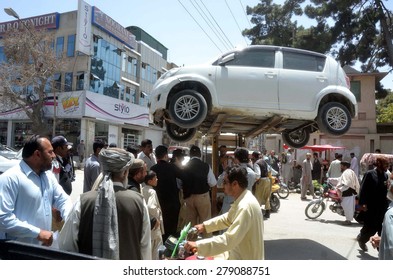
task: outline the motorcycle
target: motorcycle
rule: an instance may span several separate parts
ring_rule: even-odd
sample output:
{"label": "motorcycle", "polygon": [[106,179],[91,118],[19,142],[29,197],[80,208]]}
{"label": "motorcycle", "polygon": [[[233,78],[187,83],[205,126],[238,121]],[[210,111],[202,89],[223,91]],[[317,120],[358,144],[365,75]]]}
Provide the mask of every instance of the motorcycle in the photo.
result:
{"label": "motorcycle", "polygon": [[341,205],[341,199],[338,192],[335,188],[333,183],[328,179],[326,183],[323,187],[323,191],[320,197],[316,199],[311,201],[307,206],[305,210],[305,215],[310,219],[315,219],[322,215],[322,214],[326,209],[328,202],[332,202],[331,203],[328,208],[334,213],[336,213],[342,216],[345,216],[344,211]]}
{"label": "motorcycle", "polygon": [[270,205],[271,209],[269,209],[273,212],[277,212],[279,210],[280,206],[280,202],[279,195],[280,185],[276,184],[273,184],[270,196]]}
{"label": "motorcycle", "polygon": [[278,194],[279,198],[284,199],[288,197],[290,192],[288,187],[285,183],[280,180],[279,176],[276,176],[272,178],[272,189],[274,185],[278,185],[277,196]]}

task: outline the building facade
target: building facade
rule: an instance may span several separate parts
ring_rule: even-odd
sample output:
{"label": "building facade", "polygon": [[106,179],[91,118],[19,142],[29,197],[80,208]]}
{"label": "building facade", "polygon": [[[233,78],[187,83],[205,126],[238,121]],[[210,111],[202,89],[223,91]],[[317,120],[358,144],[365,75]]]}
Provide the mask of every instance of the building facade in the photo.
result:
{"label": "building facade", "polygon": [[[65,70],[54,75],[53,87],[48,91],[43,114],[48,121],[48,125],[56,135],[66,135],[67,140],[76,144],[81,140],[85,141],[88,153],[92,153],[92,144],[95,139],[101,139],[109,143],[116,143],[118,147],[125,147],[130,144],[137,145],[145,138],[150,138],[157,144],[162,141],[162,129],[149,126],[149,114],[147,106],[149,96],[155,82],[166,69],[168,64],[166,60],[167,50],[163,45],[150,36],[147,43],[137,39],[132,33],[98,8],[81,1],[78,10],[64,13],[55,13],[48,15],[41,15],[26,19],[33,23],[42,21],[46,18],[50,18],[53,22],[48,32],[54,32],[55,41],[54,46],[56,53],[63,54],[66,58]],[[0,108],[0,143],[17,148],[22,147],[24,142],[32,133],[32,124],[23,111],[15,108]],[[17,20],[0,24],[0,31],[5,32],[7,28],[16,26],[22,23]],[[5,59],[1,42],[0,37],[0,58]],[[141,33],[143,29],[133,27]],[[48,28],[35,25],[36,28]]]}

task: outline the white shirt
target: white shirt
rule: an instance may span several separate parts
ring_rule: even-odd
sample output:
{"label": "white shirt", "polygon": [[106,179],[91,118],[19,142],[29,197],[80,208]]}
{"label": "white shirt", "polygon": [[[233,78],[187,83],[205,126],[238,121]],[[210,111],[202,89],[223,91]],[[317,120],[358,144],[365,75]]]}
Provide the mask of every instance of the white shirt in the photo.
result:
{"label": "white shirt", "polygon": [[157,161],[155,156],[154,153],[151,153],[148,157],[142,150],[137,156],[138,159],[142,159],[146,164],[148,172],[153,165],[157,164]]}
{"label": "white shirt", "polygon": [[357,177],[359,174],[359,165],[358,161],[356,157],[353,157],[351,160],[350,165],[350,169],[352,169],[355,173]]}

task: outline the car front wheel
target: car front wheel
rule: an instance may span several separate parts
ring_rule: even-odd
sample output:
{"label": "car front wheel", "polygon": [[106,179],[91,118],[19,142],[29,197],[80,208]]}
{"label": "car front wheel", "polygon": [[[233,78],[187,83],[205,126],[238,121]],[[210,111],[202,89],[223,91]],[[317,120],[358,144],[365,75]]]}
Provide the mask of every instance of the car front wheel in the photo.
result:
{"label": "car front wheel", "polygon": [[166,131],[169,137],[173,140],[177,142],[186,142],[190,140],[195,136],[196,132],[196,128],[183,128],[173,123],[166,123]]}
{"label": "car front wheel", "polygon": [[182,90],[174,95],[171,99],[169,105],[169,115],[172,121],[176,124],[181,127],[188,128],[193,128],[199,126],[203,122],[207,115],[207,105],[206,101],[202,95],[194,90]]}
{"label": "car front wheel", "polygon": [[283,132],[282,135],[283,141],[289,146],[293,148],[301,148],[307,144],[309,140],[310,136],[309,130],[308,130],[304,128],[303,129],[299,129],[291,132]]}
{"label": "car front wheel", "polygon": [[349,110],[345,106],[340,103],[336,102],[331,102],[323,105],[318,114],[317,119],[318,127],[320,132],[329,134],[334,135],[342,135],[346,133],[350,129],[351,123],[351,116]]}

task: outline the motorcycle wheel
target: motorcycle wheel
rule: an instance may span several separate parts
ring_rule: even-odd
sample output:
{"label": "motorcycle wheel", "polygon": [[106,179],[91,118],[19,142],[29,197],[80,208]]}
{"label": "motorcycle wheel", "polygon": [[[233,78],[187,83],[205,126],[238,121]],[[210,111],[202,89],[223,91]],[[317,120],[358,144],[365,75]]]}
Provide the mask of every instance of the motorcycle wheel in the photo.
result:
{"label": "motorcycle wheel", "polygon": [[310,203],[309,203],[306,208],[305,211],[305,215],[310,219],[315,219],[319,217],[324,212],[325,208],[325,204],[324,202],[320,203],[319,201],[314,201]]}
{"label": "motorcycle wheel", "polygon": [[277,193],[280,198],[284,199],[288,197],[289,195],[289,191],[288,187],[283,187],[285,186],[280,185],[280,188]]}
{"label": "motorcycle wheel", "polygon": [[280,200],[277,196],[272,193],[270,199],[270,203],[271,211],[273,212],[277,212],[280,207]]}

